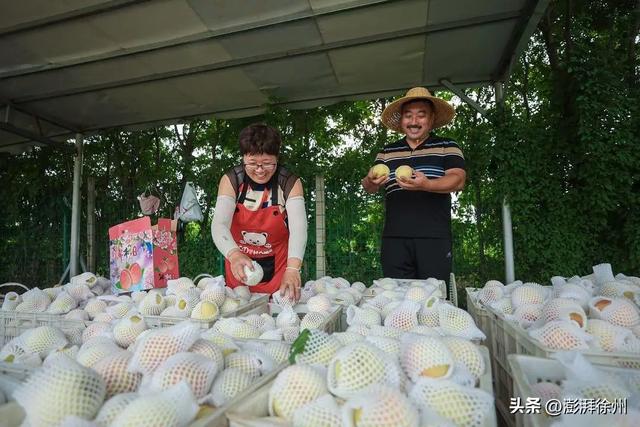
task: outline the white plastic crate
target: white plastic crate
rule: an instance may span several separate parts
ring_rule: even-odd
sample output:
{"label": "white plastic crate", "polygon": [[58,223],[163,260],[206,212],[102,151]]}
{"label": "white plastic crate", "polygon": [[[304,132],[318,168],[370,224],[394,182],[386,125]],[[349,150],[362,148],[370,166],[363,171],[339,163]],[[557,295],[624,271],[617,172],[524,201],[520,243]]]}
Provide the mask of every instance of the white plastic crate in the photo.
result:
{"label": "white plastic crate", "polygon": [[491,354],[492,352],[492,341],[491,319],[489,314],[485,308],[478,301],[477,294],[481,288],[474,288],[466,287],[466,299],[467,311],[471,316],[480,330],[486,335],[486,342]]}
{"label": "white plastic crate", "polygon": [[0,347],[9,341],[27,330],[41,326],[54,326],[64,331],[68,331],[77,328],[83,328],[91,322],[87,321],[64,319],[64,315],[41,313],[28,313],[9,311],[0,311]]}
{"label": "white plastic crate", "polygon": [[[529,356],[525,355],[508,355],[508,363],[513,374],[513,397],[520,397],[522,402],[526,402],[527,397],[538,397],[533,392],[531,388],[534,384],[545,381],[552,382],[560,385],[565,378],[565,371],[562,365],[556,360]],[[517,413],[515,416],[515,425],[518,427],[548,427],[555,419],[543,413],[537,414],[525,414]],[[640,376],[640,372],[636,369],[625,368],[606,366],[596,364],[597,368],[613,376],[624,377],[630,375],[635,375]]]}
{"label": "white plastic crate", "polygon": [[[268,294],[252,294],[249,302],[239,307],[235,310],[222,314],[221,317],[227,318],[247,315],[252,314],[260,314],[268,312],[268,303],[270,295]],[[216,320],[210,321],[199,320],[188,318],[165,316],[152,316],[148,315],[144,317],[145,321],[150,328],[166,327],[175,325],[185,320],[189,320],[194,323],[199,325],[202,330],[211,329]]]}
{"label": "white plastic crate", "polygon": [[[541,358],[548,358],[559,350],[547,348],[529,336],[528,331],[511,322],[505,320],[503,316],[491,307],[485,308],[490,318],[493,369],[496,394],[496,405],[505,420],[510,427],[515,425],[515,416],[508,411],[509,399],[514,396],[512,371],[508,361],[509,355],[526,355]],[[607,366],[640,369],[640,355],[629,353],[618,353],[593,350],[579,350],[592,363]]]}
{"label": "white plastic crate", "polygon": [[[236,399],[233,404],[227,408],[226,413],[230,427],[289,427],[292,425],[282,418],[269,416],[268,409],[268,393],[275,378],[269,382],[265,382],[260,386],[255,388],[252,394],[248,395],[246,399]],[[491,370],[489,360],[489,354],[486,347],[481,346],[481,351],[485,360],[485,364],[487,368],[484,375],[480,379],[479,384],[479,388],[493,395],[491,375]],[[486,421],[483,427],[496,427],[497,423],[494,412]]]}

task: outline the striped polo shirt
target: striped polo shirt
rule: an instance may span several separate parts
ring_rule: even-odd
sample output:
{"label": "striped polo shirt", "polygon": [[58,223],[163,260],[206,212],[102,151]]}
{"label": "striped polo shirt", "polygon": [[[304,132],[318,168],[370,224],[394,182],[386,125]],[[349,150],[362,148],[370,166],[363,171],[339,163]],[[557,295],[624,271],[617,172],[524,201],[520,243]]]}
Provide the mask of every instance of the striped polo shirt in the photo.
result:
{"label": "striped polo shirt", "polygon": [[379,152],[374,163],[387,165],[390,170],[390,176],[388,181],[385,185],[385,221],[383,233],[383,237],[446,238],[451,238],[451,199],[450,194],[442,194],[423,191],[412,191],[401,188],[396,182],[395,169],[402,165],[411,166],[414,170],[422,172],[430,179],[434,179],[444,176],[446,170],[454,168],[465,169],[465,161],[461,150],[455,141],[448,138],[443,138],[432,134],[413,150],[404,138],[386,146]]}

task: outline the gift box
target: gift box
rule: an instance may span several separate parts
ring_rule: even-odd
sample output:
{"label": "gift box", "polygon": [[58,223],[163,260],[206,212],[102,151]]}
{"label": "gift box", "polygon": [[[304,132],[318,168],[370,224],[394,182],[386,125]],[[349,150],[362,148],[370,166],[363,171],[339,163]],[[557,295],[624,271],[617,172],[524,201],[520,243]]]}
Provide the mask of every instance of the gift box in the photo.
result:
{"label": "gift box", "polygon": [[138,219],[119,224],[109,229],[110,249],[110,277],[114,294],[151,289],[155,288],[166,287],[167,280],[179,277],[176,230],[176,222],[169,219],[159,219],[157,225],[151,226],[150,217],[143,217]]}

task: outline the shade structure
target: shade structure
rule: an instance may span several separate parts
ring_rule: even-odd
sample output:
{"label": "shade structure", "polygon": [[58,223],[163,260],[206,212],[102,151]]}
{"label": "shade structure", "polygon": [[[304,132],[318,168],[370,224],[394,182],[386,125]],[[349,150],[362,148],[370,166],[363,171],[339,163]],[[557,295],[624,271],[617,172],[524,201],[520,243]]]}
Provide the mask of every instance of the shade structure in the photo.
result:
{"label": "shade structure", "polygon": [[291,108],[310,108],[346,100],[369,99],[400,94],[410,86],[423,85],[435,90],[443,86],[443,79],[458,87],[476,86],[506,79],[512,63],[527,42],[549,0],[245,0],[70,0],[64,1],[24,0],[3,3],[0,18],[0,151],[18,152],[31,145],[54,144],[80,133],[87,135],[111,128],[137,129],[199,117],[231,118],[256,115],[264,111],[266,103],[278,104]]}

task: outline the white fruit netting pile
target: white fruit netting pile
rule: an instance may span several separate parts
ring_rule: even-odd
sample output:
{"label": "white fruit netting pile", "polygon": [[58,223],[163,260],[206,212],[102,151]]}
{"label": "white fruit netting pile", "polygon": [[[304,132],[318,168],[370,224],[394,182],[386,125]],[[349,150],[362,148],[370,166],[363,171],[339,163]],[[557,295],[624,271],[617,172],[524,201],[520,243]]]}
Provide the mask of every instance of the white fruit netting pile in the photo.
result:
{"label": "white fruit netting pile", "polygon": [[24,408],[26,415],[26,421],[32,426],[57,426],[65,417],[72,415],[91,420],[98,412],[106,396],[106,388],[103,380],[96,372],[79,364],[67,356],[59,353],[49,358],[47,363],[28,378],[26,382],[15,391],[14,396],[17,402]]}
{"label": "white fruit netting pile", "polygon": [[426,337],[409,334],[403,337],[401,348],[400,362],[402,367],[410,380],[414,382],[422,377],[445,378],[450,376],[454,367],[454,360],[453,356],[445,344],[438,338]]}
{"label": "white fruit netting pile", "polygon": [[100,376],[104,381],[106,388],[106,397],[109,398],[118,394],[132,392],[137,391],[142,379],[142,374],[130,372],[127,368],[133,354],[127,351],[120,351],[120,352],[104,357],[92,367]]}
{"label": "white fruit netting pile", "polygon": [[188,384],[195,397],[199,399],[205,396],[211,389],[215,376],[222,367],[218,366],[210,359],[201,355],[185,352],[181,352],[173,355],[160,364],[151,377],[149,388],[154,391],[164,391],[181,382],[184,381]]}
{"label": "white fruit netting pile", "polygon": [[313,364],[317,364],[327,366],[329,362],[342,347],[342,343],[332,335],[327,334],[326,332],[315,329],[311,329],[301,334],[295,342],[294,347],[298,342],[303,347],[301,352],[295,355],[295,359],[296,363]]}
{"label": "white fruit netting pile", "polygon": [[333,397],[331,395],[325,394],[313,401],[297,408],[293,413],[292,420],[292,427],[299,427],[318,426],[325,427],[342,427],[342,421],[340,408]]}

